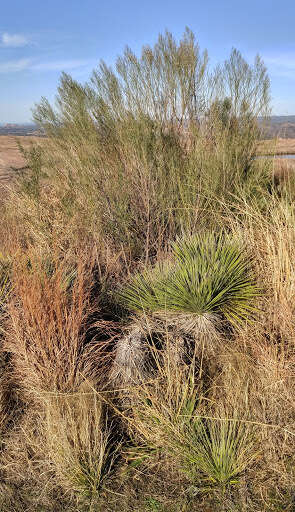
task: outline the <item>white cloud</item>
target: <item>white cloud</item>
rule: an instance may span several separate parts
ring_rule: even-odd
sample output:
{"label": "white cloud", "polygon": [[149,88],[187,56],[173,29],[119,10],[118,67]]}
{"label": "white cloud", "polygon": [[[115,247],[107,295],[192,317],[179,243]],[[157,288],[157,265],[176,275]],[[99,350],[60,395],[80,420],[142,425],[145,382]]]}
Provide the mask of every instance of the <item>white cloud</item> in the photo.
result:
{"label": "white cloud", "polygon": [[20,34],[10,34],[6,32],[4,33],[3,33],[1,37],[2,45],[6,47],[21,47],[27,45],[29,41],[24,35]]}
{"label": "white cloud", "polygon": [[62,71],[68,69],[74,69],[83,67],[91,64],[92,63],[88,60],[57,60],[59,61],[43,62],[37,63],[32,65],[31,68],[32,70],[41,71]]}
{"label": "white cloud", "polygon": [[26,58],[22,58],[22,59],[0,62],[0,74],[9,73],[20,72],[25,70],[43,72],[48,72],[53,71],[60,72],[64,70],[85,69],[86,66],[94,67],[95,63],[94,61],[86,60],[65,60],[55,61],[37,62],[32,59]]}
{"label": "white cloud", "polygon": [[29,59],[19,59],[19,60],[0,62],[0,73],[8,73],[19,72],[29,68],[31,65],[31,60]]}

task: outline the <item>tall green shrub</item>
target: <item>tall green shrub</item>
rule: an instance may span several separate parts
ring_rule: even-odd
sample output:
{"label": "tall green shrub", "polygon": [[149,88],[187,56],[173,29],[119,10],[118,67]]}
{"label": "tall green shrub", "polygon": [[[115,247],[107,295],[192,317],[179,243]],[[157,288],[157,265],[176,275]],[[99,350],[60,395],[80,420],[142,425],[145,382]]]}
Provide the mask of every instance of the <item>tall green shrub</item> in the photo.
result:
{"label": "tall green shrub", "polygon": [[[154,47],[143,47],[141,56],[137,57],[129,48],[118,58],[115,71],[102,61],[88,83],[82,85],[66,74],[62,75],[54,109],[45,98],[36,106],[34,117],[48,137],[42,161],[47,180],[47,188],[42,197],[38,197],[38,209],[31,202],[29,210],[38,218],[39,231],[44,231],[44,237],[58,229],[60,238],[64,237],[63,247],[68,243],[69,233],[73,233],[72,242],[78,235],[103,240],[115,247],[128,248],[132,255],[150,257],[168,240],[185,231],[192,230],[198,224],[208,222],[207,210],[219,204],[216,198],[226,200],[232,193],[236,193],[248,179],[257,140],[256,119],[267,111],[269,82],[264,65],[258,57],[251,67],[235,49],[229,60],[213,72],[209,70],[207,51],[201,52],[192,32],[187,29],[179,43],[167,32],[159,37]],[[53,196],[54,210],[48,206],[48,193]],[[61,223],[67,228],[62,234]],[[215,108],[219,101],[223,108]]]}

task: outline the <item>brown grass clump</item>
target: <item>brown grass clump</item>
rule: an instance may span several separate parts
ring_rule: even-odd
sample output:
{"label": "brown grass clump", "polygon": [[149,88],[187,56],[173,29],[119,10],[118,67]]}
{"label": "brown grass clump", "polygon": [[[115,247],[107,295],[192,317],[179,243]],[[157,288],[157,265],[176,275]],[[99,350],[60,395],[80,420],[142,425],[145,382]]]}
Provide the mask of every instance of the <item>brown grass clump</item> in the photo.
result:
{"label": "brown grass clump", "polygon": [[[57,492],[62,505],[66,493],[70,495],[70,504],[76,503],[77,496],[90,503],[98,498],[105,479],[111,470],[119,445],[114,444],[114,428],[105,403],[96,390],[103,391],[107,386],[111,348],[107,349],[107,342],[98,340],[101,332],[106,340],[108,331],[110,341],[114,332],[110,321],[101,320],[101,315],[94,291],[93,268],[81,261],[74,267],[59,261],[49,264],[31,253],[22,256],[11,271],[12,290],[6,309],[4,324],[3,354],[9,354],[9,378],[22,402],[18,421],[12,422],[10,430],[6,428],[2,462],[4,481],[26,495],[27,506],[32,508],[43,505],[55,511],[53,496]],[[3,407],[7,408],[11,393],[7,389]],[[8,421],[5,416],[1,416],[1,422]],[[13,419],[17,419],[15,407]],[[39,472],[43,474],[39,482]]]}
{"label": "brown grass clump", "polygon": [[5,447],[1,456],[2,473],[3,481],[14,494],[16,506],[20,506],[18,500],[23,499],[26,510],[34,510],[43,506],[47,510],[66,510],[95,505],[108,479],[118,455],[119,443],[114,443],[115,429],[99,396],[91,387],[85,387],[71,394],[42,394],[41,408],[28,410],[19,423],[5,440]]}
{"label": "brown grass clump", "polygon": [[115,324],[109,319],[104,320],[98,291],[100,290],[99,274],[94,268],[93,260],[86,262],[82,254],[77,264],[72,260],[68,262],[42,258],[34,253],[20,255],[11,272],[11,295],[6,308],[5,335],[3,342],[3,350],[10,354],[10,363],[14,370],[15,378],[28,395],[40,392],[65,392],[74,391],[88,377],[101,384],[107,380],[108,357],[111,357],[111,350],[104,341],[112,338],[115,333]]}
{"label": "brown grass clump", "polygon": [[[77,270],[77,276],[72,284],[67,279],[61,266],[51,277],[35,262],[31,265],[29,261],[25,259],[14,268],[13,275],[13,297],[8,306],[7,313],[8,317],[4,347],[11,355],[16,377],[28,394],[44,391],[57,391],[64,392],[74,390],[80,383],[81,362],[87,327],[87,319],[89,315],[89,280],[82,266]],[[70,290],[66,290],[68,286],[72,286]]]}

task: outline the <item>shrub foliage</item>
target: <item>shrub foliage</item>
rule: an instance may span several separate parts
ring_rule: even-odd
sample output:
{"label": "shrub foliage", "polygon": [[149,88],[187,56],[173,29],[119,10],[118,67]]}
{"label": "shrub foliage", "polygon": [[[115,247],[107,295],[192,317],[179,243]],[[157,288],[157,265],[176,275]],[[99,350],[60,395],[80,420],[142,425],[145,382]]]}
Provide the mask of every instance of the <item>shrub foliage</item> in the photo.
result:
{"label": "shrub foliage", "polygon": [[240,244],[233,241],[226,235],[201,234],[173,243],[172,260],[136,275],[132,280],[120,293],[121,300],[129,309],[149,313],[174,312],[185,313],[199,316],[213,314],[225,317],[229,321],[234,323],[247,319],[253,310],[253,300],[258,294],[258,290],[251,267],[251,258]]}

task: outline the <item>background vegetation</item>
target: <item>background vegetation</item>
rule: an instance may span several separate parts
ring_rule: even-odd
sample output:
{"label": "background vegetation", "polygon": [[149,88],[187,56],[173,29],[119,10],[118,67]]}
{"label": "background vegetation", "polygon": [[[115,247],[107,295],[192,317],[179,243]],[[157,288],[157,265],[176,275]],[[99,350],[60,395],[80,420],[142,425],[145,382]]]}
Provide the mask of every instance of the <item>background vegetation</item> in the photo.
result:
{"label": "background vegetation", "polygon": [[112,70],[102,61],[86,85],[62,74],[54,107],[44,98],[35,108],[34,117],[47,136],[46,143],[23,150],[29,168],[11,184],[1,200],[0,265],[0,325],[1,347],[0,403],[0,511],[165,511],[294,511],[294,438],[295,434],[294,349],[294,264],[295,232],[294,187],[291,175],[275,174],[271,161],[255,158],[260,136],[258,119],[269,114],[269,80],[263,63],[258,56],[250,66],[235,48],[226,62],[211,70],[206,50],[202,52],[189,29],[178,43],[169,33],[162,34],[153,48],[144,47],[139,58],[128,48]]}

